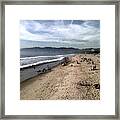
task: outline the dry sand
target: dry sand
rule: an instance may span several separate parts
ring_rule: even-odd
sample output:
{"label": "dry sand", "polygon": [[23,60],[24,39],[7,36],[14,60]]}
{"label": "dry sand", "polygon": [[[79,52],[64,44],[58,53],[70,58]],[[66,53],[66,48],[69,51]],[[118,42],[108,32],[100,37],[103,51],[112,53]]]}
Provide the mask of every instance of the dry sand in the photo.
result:
{"label": "dry sand", "polygon": [[[65,66],[60,65],[54,68],[49,72],[44,74],[41,74],[35,77],[25,81],[20,84],[20,99],[23,100],[99,100],[100,98],[100,60],[99,55],[87,54],[80,54],[71,58],[70,63]],[[96,65],[96,67],[92,67]]]}

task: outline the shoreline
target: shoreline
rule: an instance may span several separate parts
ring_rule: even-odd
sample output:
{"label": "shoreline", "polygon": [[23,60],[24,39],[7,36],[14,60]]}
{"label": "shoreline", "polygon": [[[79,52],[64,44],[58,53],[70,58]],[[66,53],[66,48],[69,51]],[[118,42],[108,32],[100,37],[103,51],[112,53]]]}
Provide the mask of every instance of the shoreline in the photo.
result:
{"label": "shoreline", "polygon": [[46,72],[51,70],[53,68],[59,65],[60,64],[64,63],[65,62],[65,58],[67,57],[61,57],[56,59],[50,60],[45,60],[44,62],[42,61],[36,63],[25,65],[20,67],[20,82],[30,79],[42,73],[46,73]]}
{"label": "shoreline", "polygon": [[91,54],[77,54],[77,55],[70,57],[70,62],[66,64],[59,65],[55,67],[46,73],[44,73],[29,79],[25,81],[21,82],[20,87],[20,99],[23,100],[99,100],[100,98],[100,57],[98,53],[97,55]]}

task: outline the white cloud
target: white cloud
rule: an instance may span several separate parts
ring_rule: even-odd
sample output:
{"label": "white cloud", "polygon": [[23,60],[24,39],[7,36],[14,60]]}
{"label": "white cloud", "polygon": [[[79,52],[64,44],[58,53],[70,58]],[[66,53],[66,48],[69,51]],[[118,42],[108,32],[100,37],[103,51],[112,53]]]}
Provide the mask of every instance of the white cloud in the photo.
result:
{"label": "white cloud", "polygon": [[64,21],[54,21],[49,23],[49,21],[21,21],[20,28],[20,39],[25,40],[39,41],[50,42],[56,42],[72,44],[86,44],[87,41],[91,42],[98,41],[99,44],[100,36],[100,32],[99,27],[95,27],[97,26],[97,23],[93,21],[86,21],[81,24],[74,24],[72,20],[69,24],[64,24]]}

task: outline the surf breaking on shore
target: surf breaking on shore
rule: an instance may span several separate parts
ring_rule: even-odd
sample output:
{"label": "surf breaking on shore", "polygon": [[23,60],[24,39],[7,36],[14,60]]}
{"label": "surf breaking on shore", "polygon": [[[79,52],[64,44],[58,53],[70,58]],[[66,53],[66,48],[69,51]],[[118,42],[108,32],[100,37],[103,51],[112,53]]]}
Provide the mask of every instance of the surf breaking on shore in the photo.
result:
{"label": "surf breaking on shore", "polygon": [[[41,56],[31,57],[21,58],[20,61],[21,59],[20,74],[20,82],[21,82],[28,79],[36,76],[42,73],[44,73],[50,70],[54,67],[55,67],[60,64],[67,62],[68,62],[70,56],[72,56],[75,54],[68,54],[70,55],[65,55],[49,56]],[[41,60],[39,59],[44,58]]]}
{"label": "surf breaking on shore", "polygon": [[100,56],[99,54],[93,55],[95,54],[77,54],[79,55],[72,56],[69,58],[69,62],[65,63],[66,62],[63,62],[52,69],[51,69],[43,74],[38,75],[25,81],[21,82],[20,87],[20,99],[23,100],[67,100],[99,100],[100,98]]}

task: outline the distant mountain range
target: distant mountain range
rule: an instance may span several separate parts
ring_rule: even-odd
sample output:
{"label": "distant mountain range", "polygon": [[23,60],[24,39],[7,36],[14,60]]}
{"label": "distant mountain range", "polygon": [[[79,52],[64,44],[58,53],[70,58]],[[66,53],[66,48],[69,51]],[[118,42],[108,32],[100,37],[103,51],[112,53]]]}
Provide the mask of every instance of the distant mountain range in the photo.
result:
{"label": "distant mountain range", "polygon": [[95,54],[100,53],[100,48],[87,48],[83,49],[73,48],[68,48],[62,47],[58,48],[52,47],[42,47],[44,48],[40,47],[33,47],[31,48],[21,48],[20,51],[21,57],[37,56],[50,56],[54,55],[52,56],[56,55],[60,55],[71,54],[84,53],[91,54],[89,53],[93,54],[91,53],[97,53]]}

